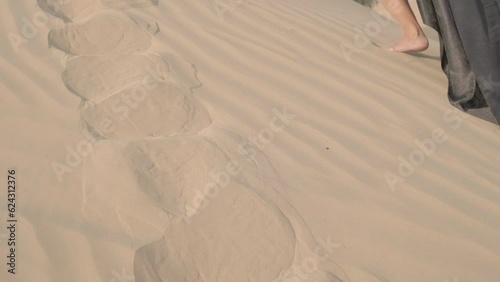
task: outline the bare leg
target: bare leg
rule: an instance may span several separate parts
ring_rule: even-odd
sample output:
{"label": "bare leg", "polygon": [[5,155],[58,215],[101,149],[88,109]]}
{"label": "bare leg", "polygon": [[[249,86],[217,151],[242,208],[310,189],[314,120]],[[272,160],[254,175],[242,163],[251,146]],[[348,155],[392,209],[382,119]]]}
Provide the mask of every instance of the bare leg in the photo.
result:
{"label": "bare leg", "polygon": [[426,50],[429,44],[427,39],[416,19],[407,0],[382,0],[382,2],[387,9],[389,11],[402,27],[404,32],[404,37],[395,45],[389,49],[390,51],[401,52],[418,52]]}

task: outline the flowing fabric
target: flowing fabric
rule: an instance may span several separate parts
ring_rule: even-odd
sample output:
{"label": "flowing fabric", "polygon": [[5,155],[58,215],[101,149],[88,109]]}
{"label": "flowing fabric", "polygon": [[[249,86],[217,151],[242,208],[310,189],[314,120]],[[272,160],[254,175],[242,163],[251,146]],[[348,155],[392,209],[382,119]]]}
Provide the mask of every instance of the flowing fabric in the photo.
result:
{"label": "flowing fabric", "polygon": [[464,111],[488,107],[498,123],[500,122],[500,0],[417,0],[424,23],[435,29],[441,37],[441,50],[442,68],[448,78],[449,84],[448,96],[452,105]]}

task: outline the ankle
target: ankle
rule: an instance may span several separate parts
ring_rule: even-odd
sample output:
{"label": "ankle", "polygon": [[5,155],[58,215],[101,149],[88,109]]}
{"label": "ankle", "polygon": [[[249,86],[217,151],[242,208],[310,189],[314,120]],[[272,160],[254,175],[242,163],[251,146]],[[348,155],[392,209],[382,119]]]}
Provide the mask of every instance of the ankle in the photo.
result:
{"label": "ankle", "polygon": [[408,38],[415,39],[419,37],[424,36],[423,32],[420,28],[412,27],[411,27],[404,30],[404,36]]}
{"label": "ankle", "polygon": [[404,37],[410,38],[414,39],[419,37],[421,34],[421,33],[418,29],[414,28],[411,28],[404,30]]}

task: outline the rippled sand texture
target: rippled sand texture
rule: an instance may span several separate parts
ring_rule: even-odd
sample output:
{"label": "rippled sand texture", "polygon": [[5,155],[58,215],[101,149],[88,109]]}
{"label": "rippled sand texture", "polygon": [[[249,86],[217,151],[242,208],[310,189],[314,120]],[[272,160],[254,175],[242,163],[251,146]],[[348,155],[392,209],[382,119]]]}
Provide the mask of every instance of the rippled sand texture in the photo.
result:
{"label": "rippled sand texture", "polygon": [[[84,196],[90,196],[116,185],[99,177],[103,169],[112,174],[118,169],[123,168],[122,164],[112,164],[104,168],[94,160],[103,158],[98,154],[105,154],[113,160],[126,160],[129,170],[120,173],[120,177],[135,178],[134,186],[171,219],[161,239],[138,249],[134,265],[135,278],[139,281],[148,281],[152,278],[163,281],[273,281],[308,249],[309,241],[297,237],[306,226],[300,221],[290,221],[289,216],[299,217],[284,199],[262,177],[252,185],[245,175],[258,175],[259,165],[253,158],[252,166],[246,166],[244,171],[226,155],[225,151],[236,151],[239,144],[235,143],[226,148],[220,147],[216,138],[196,137],[197,132],[210,126],[212,120],[204,107],[192,96],[191,88],[198,85],[194,66],[188,67],[177,58],[170,67],[168,57],[146,52],[152,43],[152,35],[125,14],[104,11],[91,16],[82,23],[76,22],[49,33],[49,45],[70,54],[79,56],[69,58],[62,77],[67,89],[82,98],[82,117],[89,132],[103,139],[95,144],[96,149],[84,165]],[[148,236],[140,235],[137,239],[124,219],[119,220],[126,225],[134,241],[143,242]],[[132,7],[141,3],[127,3]],[[325,276],[322,281],[333,281]],[[97,218],[88,218],[98,224]],[[331,273],[319,269],[318,273]]]}
{"label": "rippled sand texture", "polygon": [[[440,68],[437,34],[430,33],[431,48],[420,55],[394,54],[380,47],[394,43],[402,33],[397,24],[373,15],[370,10],[350,0],[289,0],[215,1],[195,0],[135,1],[67,0],[25,1],[0,1],[1,29],[7,36],[0,44],[0,91],[1,170],[16,166],[19,172],[19,273],[14,277],[0,271],[0,281],[75,282],[226,282],[349,282],[496,281],[500,275],[500,164],[496,159],[500,142],[500,130],[495,126],[453,110],[446,98],[447,82]],[[13,33],[21,34],[28,29],[32,32],[14,48],[9,44]],[[0,230],[0,254],[7,254],[6,234]],[[401,162],[415,162],[422,161],[400,174]],[[391,186],[386,176],[389,171],[402,179]],[[431,140],[436,134],[446,138],[441,144]],[[6,211],[0,208],[0,218],[7,218]],[[35,18],[33,26],[24,26]]]}

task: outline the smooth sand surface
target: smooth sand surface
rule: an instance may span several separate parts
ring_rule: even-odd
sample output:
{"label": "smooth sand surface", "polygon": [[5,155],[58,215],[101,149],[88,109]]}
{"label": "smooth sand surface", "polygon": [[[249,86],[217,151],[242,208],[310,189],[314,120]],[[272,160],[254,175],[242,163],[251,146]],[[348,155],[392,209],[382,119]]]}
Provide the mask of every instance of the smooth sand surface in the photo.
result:
{"label": "smooth sand surface", "polygon": [[[166,281],[171,282],[295,282],[299,281],[406,282],[497,282],[500,276],[500,164],[497,157],[500,146],[499,127],[453,109],[446,98],[447,82],[441,70],[437,35],[428,30],[431,46],[426,52],[412,55],[387,52],[383,48],[394,43],[402,33],[397,24],[350,0],[257,0],[253,1],[193,0],[32,0],[28,1],[3,1],[0,5],[2,15],[0,127],[2,138],[0,142],[2,177],[10,167],[17,169],[17,200],[16,275],[6,272],[7,230],[0,231],[1,281],[72,282]],[[0,191],[0,227],[7,223],[6,182]]]}

